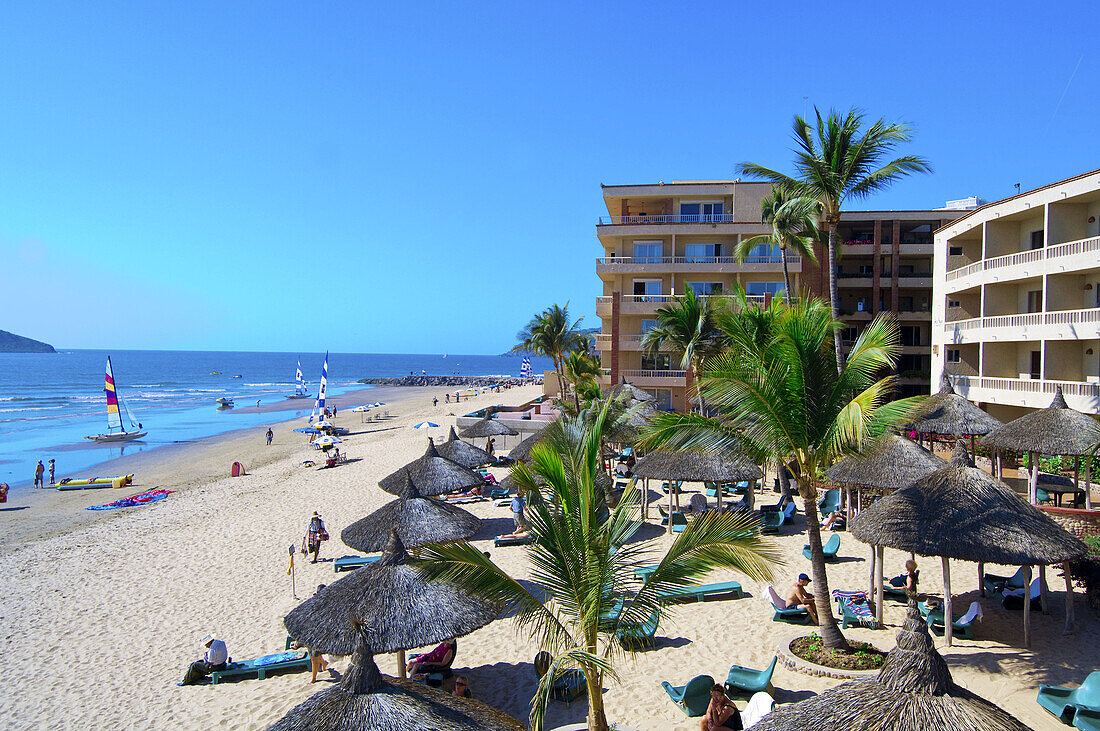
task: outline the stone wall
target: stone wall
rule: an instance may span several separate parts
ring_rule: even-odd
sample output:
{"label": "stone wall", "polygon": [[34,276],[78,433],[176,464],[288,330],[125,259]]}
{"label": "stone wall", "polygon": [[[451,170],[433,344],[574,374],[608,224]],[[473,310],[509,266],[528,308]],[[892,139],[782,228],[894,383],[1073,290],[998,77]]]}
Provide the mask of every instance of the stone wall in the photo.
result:
{"label": "stone wall", "polygon": [[1039,506],[1041,510],[1045,512],[1069,532],[1081,539],[1100,535],[1100,511],[1046,506]]}

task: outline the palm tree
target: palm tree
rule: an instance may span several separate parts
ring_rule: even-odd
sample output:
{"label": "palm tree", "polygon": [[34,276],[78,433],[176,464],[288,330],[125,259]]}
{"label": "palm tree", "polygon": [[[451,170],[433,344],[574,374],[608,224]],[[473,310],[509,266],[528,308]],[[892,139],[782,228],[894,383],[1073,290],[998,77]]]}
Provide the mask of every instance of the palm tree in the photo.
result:
{"label": "palm tree", "polygon": [[[725,513],[711,513],[692,521],[677,538],[645,583],[634,578],[635,569],[653,561],[644,543],[627,543],[638,526],[638,489],[632,481],[616,508],[608,512],[594,478],[600,468],[600,436],[608,408],[606,403],[590,427],[576,419],[564,419],[546,428],[546,437],[532,449],[530,466],[520,462],[513,470],[513,479],[528,496],[529,525],[535,541],[529,550],[533,583],[547,600],[542,600],[490,561],[479,549],[465,543],[431,545],[421,550],[423,572],[427,578],[454,581],[471,594],[502,603],[516,619],[516,631],[535,638],[554,658],[532,701],[530,719],[532,730],[541,731],[554,680],[566,667],[583,670],[589,696],[588,729],[607,731],[602,684],[614,674],[614,662],[623,652],[616,640],[618,631],[672,611],[668,596],[679,589],[696,585],[715,567],[730,568],[765,581],[778,554],[755,530],[755,519]],[[550,500],[543,499],[539,487],[549,493]]]}
{"label": "palm tree", "polygon": [[565,356],[562,363],[563,374],[565,379],[572,387],[576,410],[580,412],[580,395],[582,391],[588,394],[599,393],[598,380],[601,370],[599,361],[583,351],[572,351]]}
{"label": "palm tree", "polygon": [[890,316],[880,315],[860,334],[844,367],[837,373],[829,335],[839,325],[831,318],[827,304],[818,298],[805,298],[784,309],[769,337],[761,344],[751,326],[730,333],[732,340],[728,352],[708,360],[699,386],[718,413],[714,418],[696,414],[657,414],[640,442],[643,447],[688,448],[703,450],[728,449],[733,445],[749,445],[752,451],[768,453],[782,462],[793,461],[800,495],[804,500],[815,590],[825,645],[843,650],[848,646],[832,614],[817,511],[818,485],[826,469],[843,456],[858,452],[868,439],[905,417],[916,401],[912,399],[885,403],[893,385],[893,376],[875,380],[880,369],[893,365],[898,351],[898,326]]}
{"label": "palm tree", "polygon": [[784,187],[776,185],[762,202],[762,222],[772,225],[771,233],[744,239],[735,246],[734,255],[739,263],[743,263],[751,251],[758,246],[777,246],[781,252],[785,289],[785,300],[789,304],[791,300],[791,285],[788,264],[788,250],[816,263],[814,243],[818,237],[818,233],[815,219],[821,206],[816,199],[804,197],[791,197]]}
{"label": "palm tree", "polygon": [[[675,298],[666,306],[656,309],[656,325],[644,334],[641,345],[644,350],[655,356],[663,345],[668,345],[681,356],[680,367],[688,371],[688,384],[705,359],[721,351],[724,340],[722,331],[718,329],[714,315],[716,309],[710,305],[708,299],[698,296],[692,288],[688,288],[682,296]],[[701,398],[700,411],[704,408]]]}
{"label": "palm tree", "polygon": [[586,349],[588,340],[576,329],[584,317],[570,321],[567,302],[564,307],[555,304],[535,316],[517,336],[519,343],[512,349],[513,353],[526,352],[551,358],[563,397],[565,392],[565,375],[563,369],[563,364],[566,354],[572,351]]}
{"label": "palm tree", "polygon": [[[743,163],[738,166],[739,172],[769,180],[787,189],[790,194],[815,198],[819,201],[828,231],[829,300],[833,320],[838,319],[839,303],[836,275],[837,249],[837,231],[842,209],[849,199],[861,199],[886,188],[904,176],[918,172],[932,172],[926,158],[914,155],[901,156],[884,163],[898,145],[911,140],[911,129],[907,124],[889,123],[880,118],[863,132],[864,113],[852,107],[844,116],[832,109],[825,119],[815,107],[816,129],[800,116],[795,117],[793,125],[797,149],[794,164],[796,172],[794,177],[754,163]],[[834,333],[838,372],[841,366],[841,336],[838,328]]]}

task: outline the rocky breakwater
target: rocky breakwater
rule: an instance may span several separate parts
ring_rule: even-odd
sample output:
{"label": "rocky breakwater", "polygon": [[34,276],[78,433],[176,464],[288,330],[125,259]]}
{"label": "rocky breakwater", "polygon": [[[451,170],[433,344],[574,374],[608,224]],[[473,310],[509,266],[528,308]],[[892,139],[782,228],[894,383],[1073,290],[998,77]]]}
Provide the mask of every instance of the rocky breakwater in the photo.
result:
{"label": "rocky breakwater", "polygon": [[390,386],[433,386],[453,387],[476,386],[518,386],[530,382],[518,377],[468,376],[446,375],[410,375],[396,378],[390,377],[364,378],[357,382],[364,384]]}

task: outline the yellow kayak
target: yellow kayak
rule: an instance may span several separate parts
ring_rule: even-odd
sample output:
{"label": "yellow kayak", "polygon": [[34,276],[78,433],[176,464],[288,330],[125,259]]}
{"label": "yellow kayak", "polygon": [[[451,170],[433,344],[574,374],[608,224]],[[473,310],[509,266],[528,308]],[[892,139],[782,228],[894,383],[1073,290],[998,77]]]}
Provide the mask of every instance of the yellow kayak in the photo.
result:
{"label": "yellow kayak", "polygon": [[95,477],[91,478],[63,479],[56,486],[56,490],[83,489],[91,487],[111,487],[120,488],[133,483],[132,482],[134,475],[129,473],[129,475],[110,477]]}

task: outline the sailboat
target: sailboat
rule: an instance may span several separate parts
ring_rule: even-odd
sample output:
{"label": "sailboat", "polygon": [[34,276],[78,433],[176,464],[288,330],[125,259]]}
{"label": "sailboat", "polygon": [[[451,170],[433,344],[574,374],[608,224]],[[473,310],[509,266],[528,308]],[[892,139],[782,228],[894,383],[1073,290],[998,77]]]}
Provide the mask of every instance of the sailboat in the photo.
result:
{"label": "sailboat", "polygon": [[303,373],[301,369],[300,358],[297,362],[296,377],[296,383],[295,390],[293,395],[286,396],[287,399],[301,399],[308,398],[310,395],[306,389],[304,383]]}
{"label": "sailboat", "polygon": [[[141,430],[142,425],[135,420],[132,413],[119,394],[117,390],[110,358],[108,355],[105,378],[105,388],[107,407],[108,433],[84,437],[95,442],[118,442],[135,440],[145,436],[147,432]],[[120,405],[126,414],[132,430],[127,432],[121,420]]]}
{"label": "sailboat", "polygon": [[319,391],[314,408],[309,418],[309,423],[313,424],[315,420],[319,423],[325,423],[326,410],[325,406],[327,387],[327,369],[328,353],[326,352],[325,359],[323,363],[322,372],[319,387]]}

